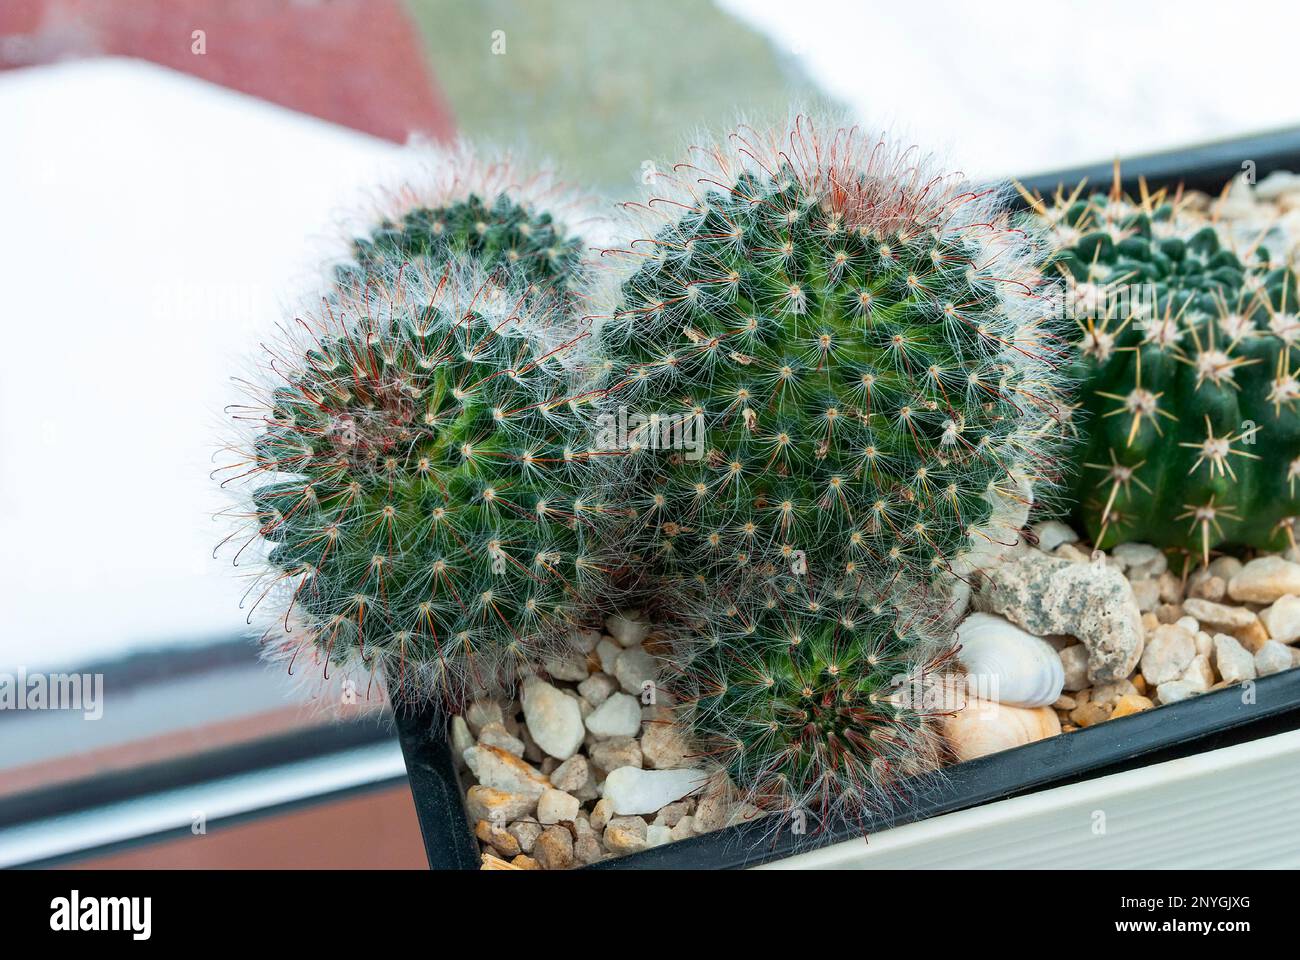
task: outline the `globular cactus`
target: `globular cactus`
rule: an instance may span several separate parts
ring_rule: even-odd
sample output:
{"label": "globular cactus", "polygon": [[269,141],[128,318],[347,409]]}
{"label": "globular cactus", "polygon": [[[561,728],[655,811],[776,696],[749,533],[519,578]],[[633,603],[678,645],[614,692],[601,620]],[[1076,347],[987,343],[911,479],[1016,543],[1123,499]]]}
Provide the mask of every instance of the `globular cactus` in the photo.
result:
{"label": "globular cactus", "polygon": [[372,272],[408,259],[440,264],[454,260],[475,262],[487,271],[505,269],[518,282],[535,285],[558,295],[576,292],[585,264],[584,233],[594,219],[588,200],[572,191],[550,171],[519,168],[507,155],[484,155],[464,142],[450,149],[424,148],[421,172],[381,196],[353,227],[348,259],[336,267],[335,280],[342,287],[364,282]]}
{"label": "globular cactus", "polygon": [[233,469],[252,490],[244,546],[265,550],[265,570],[254,592],[279,600],[275,622],[265,634],[270,656],[328,672],[345,668],[366,674],[381,669],[398,698],[456,702],[470,692],[508,683],[551,651],[601,572],[593,545],[604,505],[589,492],[594,486],[586,452],[573,444],[587,435],[574,385],[582,371],[586,334],[576,331],[564,305],[470,263],[402,259],[374,261],[363,285],[336,289],[314,313],[285,326],[284,342],[266,348],[264,383],[254,404],[235,411],[254,431]]}
{"label": "globular cactus", "polygon": [[907,618],[888,603],[866,607],[852,595],[820,596],[782,590],[755,609],[745,604],[722,606],[696,625],[698,639],[676,663],[679,680],[669,688],[682,699],[679,709],[692,734],[699,754],[725,771],[745,799],[774,817],[773,826],[812,831],[832,817],[855,819],[902,805],[939,769],[944,751],[939,719],[949,707],[943,693],[952,655],[952,645],[934,640],[929,621]]}
{"label": "globular cactus", "polygon": [[1079,519],[1100,548],[1134,540],[1193,551],[1208,563],[1209,552],[1219,544],[1273,548],[1294,544],[1293,524],[1300,511],[1300,380],[1296,350],[1300,335],[1295,278],[1288,268],[1273,264],[1262,247],[1239,255],[1224,246],[1218,227],[1191,209],[1185,196],[1144,191],[1137,201],[1121,195],[1118,180],[1112,192],[1083,196],[1081,187],[1048,203],[1032,197],[1038,221],[1056,249],[1045,269],[1066,277],[1065,306],[1077,329],[1080,428],[1087,438],[1078,446],[1077,495]]}
{"label": "globular cactus", "polygon": [[929,158],[844,126],[822,135],[806,117],[762,134],[743,127],[718,144],[694,148],[689,160],[658,176],[651,200],[631,208],[642,216],[641,238],[612,253],[626,264],[611,308],[602,321],[611,403],[636,426],[616,431],[637,472],[632,497],[648,554],[711,589],[735,575],[790,572],[822,582],[898,583],[967,572],[973,554],[1015,539],[1036,486],[1049,476],[1059,402],[1055,343],[1045,319],[1049,303],[1035,287],[1034,254],[1021,232],[1009,228],[996,191],[975,192],[957,175],[943,175]]}

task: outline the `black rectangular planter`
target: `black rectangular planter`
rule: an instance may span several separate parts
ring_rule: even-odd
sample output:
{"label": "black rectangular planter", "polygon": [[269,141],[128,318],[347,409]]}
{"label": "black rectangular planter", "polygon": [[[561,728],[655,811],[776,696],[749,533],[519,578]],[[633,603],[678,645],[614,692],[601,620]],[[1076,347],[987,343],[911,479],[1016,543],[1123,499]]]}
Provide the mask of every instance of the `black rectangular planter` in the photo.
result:
{"label": "black rectangular planter", "polygon": [[[1234,686],[947,768],[945,781],[915,796],[905,811],[890,816],[833,825],[815,835],[797,837],[786,831],[774,840],[763,822],[755,821],[607,861],[585,869],[725,869],[749,867],[835,843],[863,837],[891,827],[1070,782],[1092,778],[1300,728],[1300,668],[1254,681],[1253,698],[1245,698],[1241,687]],[[431,713],[419,712],[398,715],[398,727],[430,866],[435,869],[478,869],[480,862],[479,849],[464,808],[461,783],[447,742]]]}
{"label": "black rectangular planter", "polygon": [[[1300,668],[1254,681],[1251,697],[1244,696],[1242,687],[1227,688],[951,767],[944,782],[926,788],[900,813],[866,821],[831,825],[812,836],[796,836],[787,831],[774,838],[765,824],[756,821],[603,862],[587,869],[721,869],[753,866],[911,822],[1005,798],[1238,743],[1300,727]],[[430,866],[436,869],[477,869],[480,865],[479,849],[466,814],[457,767],[442,727],[429,712],[410,712],[396,718]],[[1300,127],[1125,160],[1121,172],[1125,190],[1135,191],[1140,177],[1154,188],[1181,183],[1215,195],[1231,177],[1249,168],[1259,180],[1277,170],[1300,171]],[[1062,183],[1068,188],[1086,178],[1092,188],[1106,190],[1113,178],[1113,165],[1106,163],[1021,179],[1026,189],[1048,196]]]}

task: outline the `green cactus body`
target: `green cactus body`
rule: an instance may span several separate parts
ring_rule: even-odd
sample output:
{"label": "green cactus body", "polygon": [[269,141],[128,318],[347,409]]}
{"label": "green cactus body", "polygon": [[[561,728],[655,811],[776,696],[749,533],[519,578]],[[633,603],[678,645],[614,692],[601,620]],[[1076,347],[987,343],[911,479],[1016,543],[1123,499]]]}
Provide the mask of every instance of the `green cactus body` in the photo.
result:
{"label": "green cactus body", "polygon": [[1295,347],[1300,338],[1294,275],[1272,265],[1262,249],[1245,263],[1222,245],[1216,228],[1157,195],[1137,204],[1114,195],[1064,200],[1048,213],[1058,248],[1049,266],[1068,277],[1066,307],[1078,326],[1080,399],[1086,436],[1078,451],[1077,496],[1079,519],[1100,548],[1131,540],[1190,550],[1204,557],[1219,544],[1277,549],[1290,543],[1293,519],[1300,511],[1300,410]]}
{"label": "green cactus body", "polygon": [[1044,458],[1057,408],[1054,367],[1038,300],[1030,295],[1020,235],[1001,227],[989,202],[932,173],[918,158],[843,128],[824,141],[803,121],[767,142],[742,130],[725,146],[699,151],[647,206],[654,231],[621,253],[631,264],[602,331],[612,370],[611,403],[642,417],[659,416],[679,430],[645,427],[627,438],[638,472],[633,502],[652,552],[709,587],[740,571],[790,571],[823,582],[847,577],[882,589],[899,580],[926,580],[939,571],[957,571],[974,546],[1013,541],[1028,508],[1030,484],[1051,472]]}
{"label": "green cactus body", "polygon": [[926,641],[917,632],[901,627],[894,611],[858,610],[840,603],[809,602],[802,596],[784,598],[749,617],[734,610],[709,618],[700,631],[706,638],[683,664],[684,709],[700,753],[718,764],[751,802],[767,813],[857,817],[906,799],[912,787],[905,781],[937,770],[943,744],[937,721],[944,708],[940,691],[949,648]]}
{"label": "green cactus body", "polygon": [[572,438],[584,434],[571,391],[584,336],[569,333],[564,311],[548,300],[500,287],[475,268],[454,264],[421,265],[403,260],[372,267],[364,290],[341,291],[315,316],[292,328],[289,345],[271,350],[273,383],[263,407],[249,414],[259,427],[244,469],[253,478],[254,535],[268,544],[266,588],[284,601],[267,641],[274,655],[371,670],[381,666],[406,698],[457,700],[472,690],[510,682],[516,670],[531,666],[555,641],[600,572],[591,547],[603,507],[585,492],[591,487],[586,455],[573,451]]}

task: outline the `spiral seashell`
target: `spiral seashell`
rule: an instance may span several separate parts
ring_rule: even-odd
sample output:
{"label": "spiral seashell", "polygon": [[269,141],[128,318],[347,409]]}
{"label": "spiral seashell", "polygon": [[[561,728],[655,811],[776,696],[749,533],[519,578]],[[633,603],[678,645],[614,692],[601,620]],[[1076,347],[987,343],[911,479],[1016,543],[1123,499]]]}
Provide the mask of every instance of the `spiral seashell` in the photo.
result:
{"label": "spiral seashell", "polygon": [[1064,670],[1060,658],[1051,645],[1041,638],[1028,633],[1001,617],[986,613],[973,613],[957,627],[957,640],[960,645],[958,659],[966,666],[968,695],[987,700],[994,700],[1010,706],[1031,707],[1050,706],[1060,697],[1064,684]]}

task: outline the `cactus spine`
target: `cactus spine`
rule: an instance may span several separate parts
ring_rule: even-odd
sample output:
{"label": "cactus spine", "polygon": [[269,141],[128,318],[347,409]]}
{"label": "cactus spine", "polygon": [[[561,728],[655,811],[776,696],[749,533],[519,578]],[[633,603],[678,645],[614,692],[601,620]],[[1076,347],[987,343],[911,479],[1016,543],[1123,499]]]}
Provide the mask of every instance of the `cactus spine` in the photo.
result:
{"label": "cactus spine", "polygon": [[1137,201],[1120,194],[1118,177],[1110,194],[1059,193],[1051,205],[1034,198],[1037,216],[1056,249],[1047,267],[1067,278],[1066,305],[1077,326],[1079,396],[1086,439],[1079,447],[1076,496],[1080,520],[1100,548],[1132,539],[1195,552],[1207,563],[1210,551],[1221,543],[1275,549],[1294,542],[1293,524],[1300,511],[1300,383],[1296,350],[1300,330],[1294,274],[1272,262],[1262,247],[1240,256],[1225,247],[1217,227],[1191,211],[1184,196],[1144,191]]}
{"label": "cactus spine", "polygon": [[945,176],[928,159],[844,126],[824,135],[804,117],[764,134],[742,127],[718,145],[698,147],[655,186],[655,196],[641,206],[643,238],[617,252],[627,267],[604,329],[613,404],[699,431],[697,448],[663,450],[654,422],[629,436],[637,477],[632,501],[650,552],[709,588],[735,575],[792,571],[823,582],[848,580],[874,585],[928,580],[939,573],[963,574],[973,553],[1013,539],[1026,514],[1031,487],[1051,472],[1045,458],[1059,407],[1051,333],[1043,322],[1045,301],[1034,294],[1033,258],[1020,232],[1008,228],[995,196],[971,191],[957,175]]}

